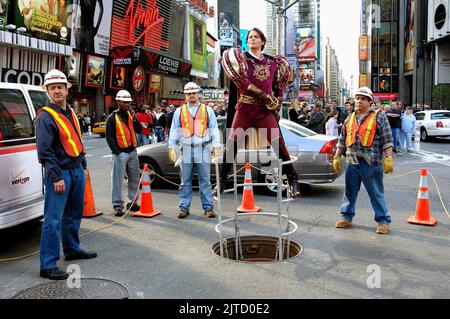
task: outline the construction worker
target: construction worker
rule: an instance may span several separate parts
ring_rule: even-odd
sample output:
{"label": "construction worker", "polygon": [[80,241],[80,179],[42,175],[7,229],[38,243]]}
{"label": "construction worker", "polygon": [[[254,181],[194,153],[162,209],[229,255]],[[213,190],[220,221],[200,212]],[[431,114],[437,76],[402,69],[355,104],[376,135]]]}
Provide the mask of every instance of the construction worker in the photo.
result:
{"label": "construction worker", "polygon": [[393,139],[388,120],[385,114],[379,111],[375,111],[370,108],[370,104],[373,100],[372,91],[366,87],[361,87],[355,92],[356,102],[355,111],[351,113],[344,122],[333,163],[333,167],[336,172],[341,170],[342,166],[341,156],[346,149],[346,158],[348,162],[345,178],[345,192],[340,210],[342,219],[336,224],[336,228],[347,228],[352,226],[352,221],[355,215],[356,201],[362,181],[371,200],[372,207],[375,212],[375,220],[378,224],[376,230],[377,234],[388,234],[391,221],[385,199],[383,180],[383,174],[393,173],[394,167],[392,155],[393,149]]}
{"label": "construction worker", "polygon": [[38,159],[45,169],[45,191],[44,222],[42,228],[40,247],[40,277],[56,280],[63,280],[68,278],[69,274],[56,266],[60,256],[60,242],[62,237],[62,244],[66,262],[77,259],[88,259],[97,257],[96,252],[86,252],[80,248],[79,230],[83,213],[84,203],[85,173],[86,168],[85,149],[83,145],[81,129],[76,115],[73,109],[67,105],[68,90],[71,86],[68,82],[65,74],[58,70],[51,70],[45,75],[43,88],[47,91],[50,102],[39,111],[36,123],[36,138]]}
{"label": "construction worker", "polygon": [[128,202],[125,208],[134,211],[139,211],[140,207],[137,203],[137,198],[133,201],[139,186],[140,174],[138,157],[136,149],[138,143],[136,134],[142,134],[142,127],[137,118],[132,116],[129,111],[131,102],[133,101],[129,92],[125,90],[122,90],[117,93],[116,98],[118,109],[108,117],[106,127],[106,140],[112,152],[112,173],[111,177],[112,181],[112,205],[114,210],[115,216],[119,217],[124,215],[124,201],[122,197],[122,187],[124,178],[126,173],[128,180]]}
{"label": "construction worker", "polygon": [[200,196],[205,216],[213,219],[216,215],[213,209],[213,199],[210,179],[211,151],[213,149],[213,157],[217,157],[221,155],[221,142],[216,117],[212,108],[200,103],[199,100],[199,88],[196,83],[190,82],[184,86],[184,92],[188,103],[177,109],[174,114],[169,139],[169,145],[168,149],[169,159],[173,164],[177,161],[175,148],[178,143],[181,143],[180,151],[181,169],[180,171],[181,183],[179,194],[180,198],[179,213],[178,218],[185,218],[189,215],[193,192],[192,191],[192,180],[194,168],[196,169],[199,178],[200,188]]}

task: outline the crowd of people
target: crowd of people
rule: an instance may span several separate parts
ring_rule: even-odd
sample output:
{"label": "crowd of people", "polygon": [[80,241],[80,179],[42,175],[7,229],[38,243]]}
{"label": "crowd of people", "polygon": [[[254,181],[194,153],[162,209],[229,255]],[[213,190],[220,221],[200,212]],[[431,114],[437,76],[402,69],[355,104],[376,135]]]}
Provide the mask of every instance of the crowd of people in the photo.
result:
{"label": "crowd of people", "polygon": [[[296,100],[291,103],[288,113],[290,120],[310,129],[319,134],[325,134],[331,136],[339,136],[343,125],[348,116],[354,111],[355,105],[354,99],[350,98],[345,104],[343,108],[338,106],[337,102],[333,101],[324,107],[322,102],[317,102],[313,105],[309,105],[307,102]],[[400,101],[394,101],[389,104],[383,104],[380,102],[374,102],[369,106],[372,110],[384,113],[388,119],[394,141],[393,153],[415,152],[411,142],[416,130],[416,120],[411,106],[405,105]]]}

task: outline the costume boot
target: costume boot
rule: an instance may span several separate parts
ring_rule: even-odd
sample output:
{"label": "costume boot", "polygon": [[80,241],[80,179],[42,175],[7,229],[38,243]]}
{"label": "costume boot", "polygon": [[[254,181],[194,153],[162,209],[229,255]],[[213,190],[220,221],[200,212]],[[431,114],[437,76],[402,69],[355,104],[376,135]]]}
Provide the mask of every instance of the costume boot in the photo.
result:
{"label": "costume boot", "polygon": [[[292,198],[296,198],[300,197],[300,189],[298,181],[299,179],[297,174],[294,168],[293,164],[289,164],[283,166],[285,173],[286,173],[289,186],[289,188]],[[291,159],[288,151],[286,147],[285,142],[282,136],[283,135],[280,135],[279,146],[279,157],[284,161],[282,162],[290,161]]]}
{"label": "costume boot", "polygon": [[[237,142],[228,140],[225,148],[223,156],[223,163],[220,172],[220,194],[222,194],[225,190],[226,182],[227,184],[228,175],[232,168],[233,164],[233,162],[227,162],[227,153],[228,153],[233,150],[234,151],[234,155],[233,160],[234,160],[237,154]],[[216,185],[213,190],[213,196],[217,197],[218,191],[218,186]]]}

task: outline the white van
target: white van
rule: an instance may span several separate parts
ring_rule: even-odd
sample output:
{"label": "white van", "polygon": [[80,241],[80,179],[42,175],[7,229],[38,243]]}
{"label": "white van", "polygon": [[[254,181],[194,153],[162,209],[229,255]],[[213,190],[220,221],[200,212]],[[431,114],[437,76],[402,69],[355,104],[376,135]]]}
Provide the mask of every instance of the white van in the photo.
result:
{"label": "white van", "polygon": [[46,92],[41,87],[26,85],[0,82],[0,230],[43,216],[44,206],[44,190],[42,165],[38,162],[35,131],[33,123],[37,110],[46,104],[48,99]]}

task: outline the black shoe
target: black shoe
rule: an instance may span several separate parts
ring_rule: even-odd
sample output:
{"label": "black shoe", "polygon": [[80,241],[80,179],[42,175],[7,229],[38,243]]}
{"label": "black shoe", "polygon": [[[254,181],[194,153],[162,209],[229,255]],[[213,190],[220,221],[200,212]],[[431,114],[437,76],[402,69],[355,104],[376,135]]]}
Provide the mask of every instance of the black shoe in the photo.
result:
{"label": "black shoe", "polygon": [[190,214],[189,211],[187,211],[181,210],[179,213],[178,217],[179,219],[183,219],[185,218]]}
{"label": "black shoe", "polygon": [[46,269],[40,270],[40,277],[45,278],[52,280],[64,280],[68,278],[69,276],[69,274],[67,272],[63,271],[58,268],[53,268],[55,269]]}
{"label": "black shoe", "polygon": [[294,181],[289,182],[290,191],[292,199],[293,198],[297,198],[301,196],[300,191],[300,187],[297,180],[292,180]]}
{"label": "black shoe", "polygon": [[[132,206],[131,206],[131,202],[130,204],[129,202],[126,206],[127,210],[129,209],[129,210],[135,212],[139,212],[140,210],[140,206],[138,204],[134,203]],[[131,208],[131,209],[130,210],[130,206],[132,207]]]}
{"label": "black shoe", "polygon": [[[223,194],[225,190],[225,183],[221,183],[220,186],[220,194]],[[218,193],[216,192],[218,192],[218,188],[217,185],[216,185],[212,192],[213,196],[216,197],[217,197]]]}
{"label": "black shoe", "polygon": [[117,208],[113,211],[115,211],[115,214],[113,214],[117,217],[120,217],[124,215],[123,210],[121,208]]}
{"label": "black shoe", "polygon": [[79,252],[78,253],[66,256],[65,257],[65,261],[70,261],[80,259],[90,259],[95,258],[97,257],[97,253],[93,252],[90,252],[84,251],[83,250]]}

